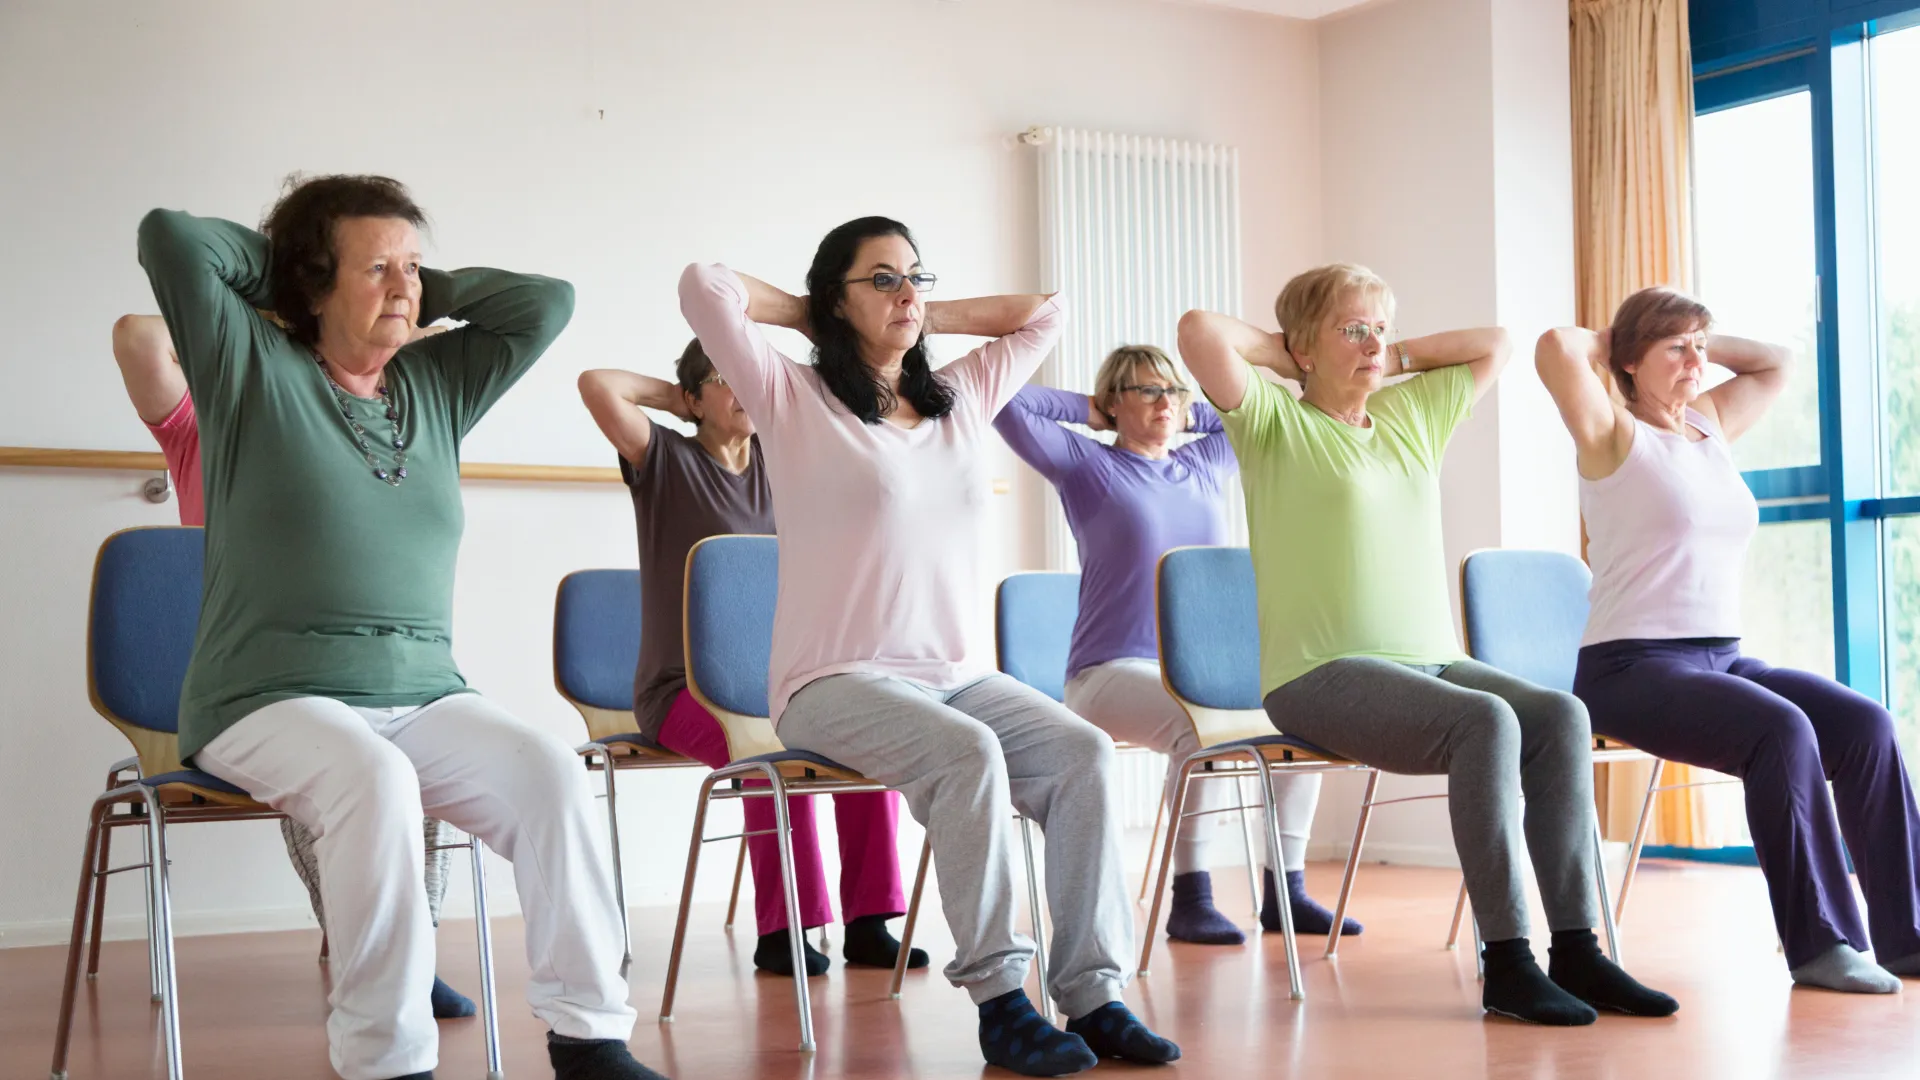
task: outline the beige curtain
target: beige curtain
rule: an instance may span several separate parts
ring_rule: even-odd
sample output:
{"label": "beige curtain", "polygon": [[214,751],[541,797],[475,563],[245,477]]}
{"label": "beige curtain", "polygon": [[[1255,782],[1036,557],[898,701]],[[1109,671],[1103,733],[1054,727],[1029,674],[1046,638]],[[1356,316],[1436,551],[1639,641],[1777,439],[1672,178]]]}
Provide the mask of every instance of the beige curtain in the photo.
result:
{"label": "beige curtain", "polygon": [[[1586,328],[1605,328],[1619,303],[1638,289],[1661,284],[1689,288],[1693,271],[1690,201],[1690,140],[1693,100],[1686,0],[1570,0],[1577,321]],[[1601,822],[1610,839],[1629,840],[1643,801],[1651,765],[1597,766],[1595,790]],[[1649,830],[1648,843],[1707,846],[1713,842],[1703,788],[1661,794]],[[1662,784],[1691,783],[1693,769],[1669,763]]]}

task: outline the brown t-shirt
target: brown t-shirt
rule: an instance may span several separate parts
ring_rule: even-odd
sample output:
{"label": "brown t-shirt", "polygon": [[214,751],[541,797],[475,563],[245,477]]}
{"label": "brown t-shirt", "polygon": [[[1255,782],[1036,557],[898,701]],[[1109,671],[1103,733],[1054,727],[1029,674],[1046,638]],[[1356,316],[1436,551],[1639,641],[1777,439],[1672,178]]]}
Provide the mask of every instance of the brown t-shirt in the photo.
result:
{"label": "brown t-shirt", "polygon": [[630,489],[635,509],[641,581],[641,643],[635,678],[635,713],[641,734],[656,740],[675,696],[686,686],[682,615],[685,566],[689,550],[704,537],[726,534],[773,534],[773,504],[758,435],[751,438],[749,465],[739,476],[728,471],[694,439],[655,423],[646,456],[638,466],[620,457],[622,475]]}

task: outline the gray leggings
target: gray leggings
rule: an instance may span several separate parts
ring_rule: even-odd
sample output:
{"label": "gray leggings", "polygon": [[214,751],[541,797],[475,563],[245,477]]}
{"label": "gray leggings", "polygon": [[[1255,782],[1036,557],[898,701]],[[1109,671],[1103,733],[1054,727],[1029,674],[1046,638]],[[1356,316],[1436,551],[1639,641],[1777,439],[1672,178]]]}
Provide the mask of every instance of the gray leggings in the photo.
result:
{"label": "gray leggings", "polygon": [[1551,931],[1592,928],[1599,917],[1593,862],[1594,822],[1591,733],[1586,708],[1573,695],[1547,690],[1473,660],[1424,669],[1371,657],[1334,660],[1268,693],[1263,704],[1277,729],[1394,774],[1447,774],[1452,829],[1475,917],[1485,940],[1497,941],[1528,936],[1528,920],[1520,866],[1520,797],[1525,797],[1524,832]]}
{"label": "gray leggings", "polygon": [[1048,986],[1062,1011],[1076,1019],[1118,998],[1131,973],[1132,907],[1123,876],[1112,780],[1113,744],[1107,735],[1047,696],[1005,675],[991,675],[958,689],[940,691],[898,678],[847,673],[816,679],[794,695],[779,720],[778,735],[785,746],[827,756],[901,792],[914,819],[926,827],[933,850],[942,905],[956,942],[956,955],[944,974],[979,1003],[1019,987],[1027,976],[1034,944],[1016,930],[1014,809],[1041,826],[1047,841],[1044,877],[1053,930]]}

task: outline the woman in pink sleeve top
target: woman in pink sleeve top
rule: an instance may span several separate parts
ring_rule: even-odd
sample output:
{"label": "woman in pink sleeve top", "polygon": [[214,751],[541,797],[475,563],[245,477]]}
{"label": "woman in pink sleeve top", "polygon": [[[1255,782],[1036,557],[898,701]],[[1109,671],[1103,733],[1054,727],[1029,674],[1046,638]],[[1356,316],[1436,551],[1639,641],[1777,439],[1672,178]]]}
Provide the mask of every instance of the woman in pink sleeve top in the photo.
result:
{"label": "woman in pink sleeve top", "polygon": [[[1064,316],[1054,299],[1030,294],[928,304],[933,283],[904,224],[871,216],[837,227],[822,241],[807,275],[808,296],[796,297],[717,265],[691,265],[681,278],[682,313],[761,434],[780,532],[780,582],[770,668],[770,707],[784,745],[825,755],[898,790],[930,836],[957,955],[944,973],[978,1005],[985,1060],[1026,1075],[1063,1075],[1092,1067],[1101,1056],[1160,1063],[1178,1058],[1178,1047],[1148,1030],[1120,1001],[1132,931],[1111,792],[1112,745],[1107,736],[1044,695],[996,671],[971,640],[969,609],[979,589],[977,533],[990,482],[980,453],[994,416],[1049,352]],[[1049,983],[1068,1024],[1062,1033],[1036,1012],[1022,991],[1033,944],[1016,930],[1011,807],[1040,823],[1048,836],[1047,885],[1056,938]],[[924,340],[932,332],[996,338],[935,373]],[[811,365],[783,357],[762,336],[760,323],[803,330],[815,342]]]}

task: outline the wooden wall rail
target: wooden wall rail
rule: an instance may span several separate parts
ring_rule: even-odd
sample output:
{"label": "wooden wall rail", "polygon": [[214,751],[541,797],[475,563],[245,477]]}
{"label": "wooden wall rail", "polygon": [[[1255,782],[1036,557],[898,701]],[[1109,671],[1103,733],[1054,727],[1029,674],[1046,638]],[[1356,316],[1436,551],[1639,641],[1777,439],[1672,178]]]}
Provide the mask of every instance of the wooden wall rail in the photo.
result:
{"label": "wooden wall rail", "polygon": [[[166,468],[163,454],[153,452],[81,450],[27,447],[0,447],[0,467],[61,468],[162,472]],[[462,480],[523,481],[558,483],[622,483],[619,469],[610,467],[529,465],[467,462],[461,465]]]}

